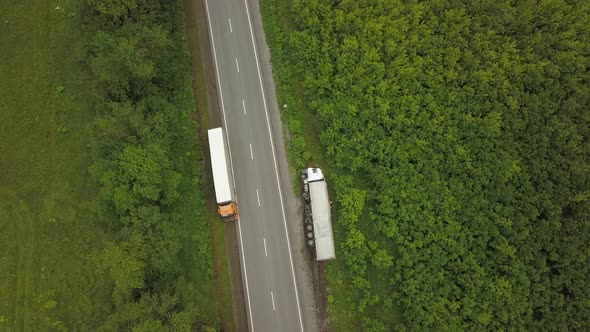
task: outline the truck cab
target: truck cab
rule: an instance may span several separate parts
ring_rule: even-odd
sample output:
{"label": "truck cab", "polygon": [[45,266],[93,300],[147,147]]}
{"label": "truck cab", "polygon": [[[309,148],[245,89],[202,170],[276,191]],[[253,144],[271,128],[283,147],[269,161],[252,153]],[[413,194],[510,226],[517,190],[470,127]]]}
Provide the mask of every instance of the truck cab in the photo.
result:
{"label": "truck cab", "polygon": [[228,222],[235,221],[238,219],[238,211],[237,204],[231,201],[223,204],[223,203],[218,205],[218,213],[224,221]]}

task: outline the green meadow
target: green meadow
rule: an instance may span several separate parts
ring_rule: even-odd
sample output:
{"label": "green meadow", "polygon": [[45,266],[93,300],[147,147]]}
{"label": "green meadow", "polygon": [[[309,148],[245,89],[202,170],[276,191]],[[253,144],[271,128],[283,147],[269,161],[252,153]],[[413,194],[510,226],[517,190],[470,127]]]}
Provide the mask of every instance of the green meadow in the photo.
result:
{"label": "green meadow", "polygon": [[105,235],[102,227],[96,223],[92,207],[97,188],[90,179],[88,168],[91,163],[88,144],[98,96],[85,61],[85,36],[82,26],[79,1],[61,1],[58,8],[53,1],[0,1],[0,163],[0,330],[35,331],[92,326],[109,310],[111,288],[108,282],[94,272],[92,255],[100,248]]}

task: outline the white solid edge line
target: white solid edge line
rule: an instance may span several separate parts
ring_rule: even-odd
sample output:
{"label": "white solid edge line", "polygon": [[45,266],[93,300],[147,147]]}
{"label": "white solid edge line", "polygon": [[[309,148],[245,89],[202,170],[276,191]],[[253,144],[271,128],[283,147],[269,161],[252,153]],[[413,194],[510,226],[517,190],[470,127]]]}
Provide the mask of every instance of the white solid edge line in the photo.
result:
{"label": "white solid edge line", "polygon": [[272,290],[271,292],[271,297],[273,309],[273,311],[276,311],[275,307],[274,296]]}
{"label": "white solid edge line", "polygon": [[[214,39],[212,31],[211,21],[210,16],[208,5],[208,1],[205,0],[205,7],[206,7],[209,31],[211,39],[214,56],[214,62],[216,70],[216,74],[217,82],[219,87],[219,91],[221,102],[221,107],[223,115],[223,121],[225,125],[225,132],[228,146],[230,162],[230,167],[232,174],[232,178],[234,186],[234,192],[235,190],[235,177],[233,167],[233,162],[231,156],[231,148],[229,140],[229,131],[227,126],[227,122],[225,113],[224,106],[221,83],[219,73],[217,62]],[[246,286],[246,291],[248,306],[248,313],[250,320],[251,331],[253,332],[254,328],[252,316],[251,303],[249,294],[249,290],[246,266],[243,244],[240,219],[238,218],[237,222],[238,226],[238,230],[240,239],[240,244],[242,260],[244,263],[244,275]],[[238,201],[237,194],[235,198],[237,203]]]}
{"label": "white solid edge line", "polygon": [[276,157],[268,113],[268,109],[262,80],[258,56],[257,54],[255,38],[254,38],[249,8],[247,0],[244,0],[247,12],[250,31],[256,62],[262,97],[263,97],[263,100],[269,135],[271,143],[271,148],[273,155],[273,159],[277,184],[283,217],[285,233],[287,240],[291,269],[295,290],[296,299],[298,312],[301,331],[304,331],[301,312],[297,286],[294,270],[293,262],[290,245],[290,241],[288,233],[282,193],[280,186],[280,180],[279,178]]}
{"label": "white solid edge line", "polygon": [[243,107],[244,115],[246,115],[246,108],[244,99],[242,99],[242,103]]}
{"label": "white solid edge line", "polygon": [[233,33],[232,24],[231,25],[231,20],[229,17],[228,20],[230,31],[231,32]]}
{"label": "white solid edge line", "polygon": [[253,161],[253,155],[252,144],[251,143],[249,144],[250,150],[251,158]]}

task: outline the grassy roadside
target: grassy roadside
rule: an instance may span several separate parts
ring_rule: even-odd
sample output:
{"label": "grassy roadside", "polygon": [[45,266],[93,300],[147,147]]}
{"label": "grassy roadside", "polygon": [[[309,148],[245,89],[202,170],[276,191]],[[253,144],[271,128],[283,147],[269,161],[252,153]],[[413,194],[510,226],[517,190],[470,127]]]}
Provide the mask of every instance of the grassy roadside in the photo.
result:
{"label": "grassy roadside", "polygon": [[291,20],[289,13],[290,1],[262,0],[260,4],[266,40],[270,48],[274,79],[276,84],[277,99],[281,109],[281,114],[287,147],[287,155],[290,166],[291,181],[297,194],[301,191],[301,187],[299,170],[305,166],[314,165],[327,169],[319,139],[319,133],[314,125],[308,125],[315,123],[313,113],[307,106],[300,82],[303,80],[294,77],[288,55],[288,32],[294,30],[294,24]]}
{"label": "grassy roadside", "polygon": [[[295,24],[292,20],[290,13],[291,1],[261,0],[261,8],[266,38],[271,52],[273,72],[279,105],[287,104],[287,108],[281,106],[281,113],[288,146],[287,152],[291,171],[292,181],[297,194],[301,191],[298,171],[303,165],[321,167],[327,175],[329,181],[332,174],[345,175],[330,166],[325,158],[325,154],[320,141],[320,130],[315,126],[317,122],[312,111],[308,106],[308,102],[302,85],[303,77],[296,77],[292,68],[293,64],[289,57],[289,33],[295,32]],[[353,314],[357,309],[356,304],[362,299],[359,295],[352,292],[344,277],[347,268],[342,260],[337,259],[328,265],[326,271],[328,302],[329,319],[335,331],[355,331],[361,329],[358,317]],[[333,227],[336,246],[338,252],[339,244],[345,240],[345,234],[343,228],[336,223],[337,213],[333,211]],[[398,308],[394,309],[388,316],[390,321],[395,322],[399,321]],[[328,181],[330,196],[334,199],[335,195],[334,188]],[[339,294],[337,302],[332,294]],[[382,281],[374,281],[374,285],[379,285]]]}
{"label": "grassy roadside", "polygon": [[[214,190],[211,182],[205,177],[203,184],[204,191],[211,194],[205,196],[207,211],[207,218],[209,222],[212,240],[213,264],[218,319],[221,325],[221,330],[227,332],[235,331],[235,326],[231,290],[227,260],[225,232],[225,225],[220,222],[216,210],[216,205],[213,194]],[[211,123],[208,110],[209,106],[205,84],[205,76],[203,68],[203,60],[197,30],[194,3],[185,0],[184,9],[185,27],[188,45],[192,58],[191,69],[193,77],[193,93],[195,97],[196,112],[192,115],[199,124],[199,134],[201,145],[201,151],[207,151],[208,147],[206,142],[207,130]],[[209,165],[205,162],[201,162],[201,168],[205,174],[209,174]]]}
{"label": "grassy roadside", "polygon": [[0,53],[0,158],[0,273],[0,330],[32,331],[91,328],[99,323],[111,307],[110,282],[95,272],[91,257],[108,236],[96,222],[93,206],[97,188],[90,179],[87,170],[90,163],[88,144],[91,125],[95,116],[97,92],[85,63],[85,45],[88,37],[82,29],[80,0],[65,0],[58,4],[33,1],[0,2],[0,43],[3,47]]}
{"label": "grassy roadside", "polygon": [[[206,204],[206,184],[198,176],[203,174],[203,169],[201,155],[204,151],[201,138],[197,135],[192,135],[186,138],[191,142],[186,142],[186,146],[192,147],[196,154],[186,158],[190,160],[188,174],[199,164],[200,174],[193,179],[196,182],[187,184],[184,194],[196,198],[184,207],[183,220],[190,220],[195,217],[195,211],[198,210],[196,216],[202,220],[190,222],[190,233],[193,234],[191,241],[186,241],[180,253],[181,265],[195,286],[196,294],[194,301],[210,326],[215,326],[221,322],[218,311],[219,303],[216,280],[214,279],[215,259],[214,253],[216,249],[212,231],[209,226],[208,210]],[[186,19],[183,1],[178,1],[176,26],[181,29],[178,33],[184,33],[182,41],[178,39],[178,45],[181,46],[182,58],[186,63],[186,70],[190,65],[190,55],[189,50],[184,40],[186,36]],[[189,71],[183,76],[183,87],[190,99],[191,107],[197,114],[200,108],[208,102],[200,96],[201,90],[194,90],[191,82],[194,78]],[[191,113],[191,130],[196,133],[200,130],[201,126]],[[181,156],[186,149],[180,149],[173,154]],[[196,241],[198,248],[194,247]]]}

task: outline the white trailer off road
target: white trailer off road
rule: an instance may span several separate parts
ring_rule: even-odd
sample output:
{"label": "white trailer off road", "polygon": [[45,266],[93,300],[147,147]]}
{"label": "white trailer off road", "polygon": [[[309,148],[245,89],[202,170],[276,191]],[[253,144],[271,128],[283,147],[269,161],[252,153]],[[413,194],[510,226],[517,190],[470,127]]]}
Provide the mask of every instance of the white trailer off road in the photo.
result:
{"label": "white trailer off road", "polygon": [[308,168],[302,171],[303,187],[304,192],[303,194],[306,205],[306,220],[311,220],[313,227],[313,241],[309,241],[315,248],[315,256],[317,261],[326,261],[335,259],[335,250],[331,220],[330,204],[327,186],[323,175],[321,169],[317,168]]}

